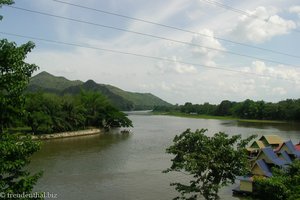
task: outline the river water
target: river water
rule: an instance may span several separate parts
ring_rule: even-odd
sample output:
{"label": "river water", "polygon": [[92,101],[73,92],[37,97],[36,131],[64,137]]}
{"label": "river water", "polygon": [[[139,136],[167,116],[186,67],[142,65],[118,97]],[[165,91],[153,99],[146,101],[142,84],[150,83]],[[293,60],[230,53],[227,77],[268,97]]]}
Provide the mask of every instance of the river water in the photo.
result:
{"label": "river water", "polygon": [[[71,200],[169,200],[176,197],[177,193],[170,183],[178,181],[183,182],[189,180],[185,174],[177,173],[171,173],[165,174],[161,172],[169,167],[171,156],[165,153],[165,149],[172,144],[172,140],[176,134],[179,134],[188,128],[193,130],[204,128],[208,129],[208,135],[221,131],[230,135],[237,134],[241,134],[245,137],[255,134],[259,135],[268,134],[275,134],[279,135],[285,139],[290,139],[295,143],[300,141],[300,128],[299,124],[270,124],[266,125],[250,123],[242,123],[234,121],[181,118],[179,117],[152,115],[138,112],[136,113],[130,113],[129,117],[133,122],[132,134],[126,135],[122,135],[117,131],[106,134],[51,140],[44,142],[41,150],[32,157],[32,161],[29,167],[32,172],[36,172],[40,170],[44,171],[43,177],[38,182],[34,190],[41,191],[52,194],[57,194],[57,199]],[[233,196],[231,190],[237,185],[232,185],[222,189],[220,192],[221,199],[241,199]]]}

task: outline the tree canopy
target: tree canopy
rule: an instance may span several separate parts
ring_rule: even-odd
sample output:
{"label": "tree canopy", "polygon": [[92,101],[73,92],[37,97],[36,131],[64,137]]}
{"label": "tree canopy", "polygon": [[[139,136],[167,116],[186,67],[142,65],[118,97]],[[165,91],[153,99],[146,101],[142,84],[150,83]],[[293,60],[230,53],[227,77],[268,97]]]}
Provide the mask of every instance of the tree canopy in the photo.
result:
{"label": "tree canopy", "polygon": [[240,135],[229,136],[222,132],[217,133],[210,137],[204,134],[207,130],[203,129],[192,132],[189,128],[180,135],[176,135],[173,141],[175,143],[168,148],[167,149],[167,153],[175,155],[174,156],[171,167],[163,172],[169,172],[174,171],[188,173],[192,178],[188,185],[177,182],[178,183],[171,183],[181,195],[174,199],[196,199],[200,195],[204,196],[204,198],[209,200],[218,199],[218,192],[221,187],[234,182],[237,175],[243,175],[249,171],[248,167],[249,165],[245,147],[254,136],[249,137],[246,139],[241,139]]}
{"label": "tree canopy", "polygon": [[34,43],[29,42],[18,47],[15,42],[10,42],[3,38],[0,42],[0,108],[1,112],[0,117],[0,133],[14,121],[14,118],[19,118],[23,114],[22,110],[22,106],[24,102],[23,92],[27,85],[32,74],[38,67],[33,64],[29,64],[24,61],[27,55],[34,47]]}
{"label": "tree canopy", "polygon": [[27,194],[31,192],[38,179],[42,174],[41,172],[31,175],[25,167],[30,161],[29,159],[32,154],[39,150],[40,144],[36,142],[32,141],[31,137],[27,136],[27,137],[22,136],[13,134],[2,133],[0,136],[0,193],[5,195],[12,194],[20,194],[24,193]]}
{"label": "tree canopy", "polygon": [[116,127],[132,127],[132,121],[122,112],[117,109],[102,95],[99,92],[87,91],[82,90],[80,94],[74,96],[70,95],[60,96],[53,94],[39,92],[37,93],[28,93],[26,96],[26,101],[25,106],[26,116],[23,123],[29,126],[34,134],[45,133],[49,133],[69,131],[84,129],[88,127],[96,127],[108,129]]}
{"label": "tree canopy", "polygon": [[217,105],[207,103],[201,104],[193,104],[188,102],[183,105],[167,106],[158,106],[154,108],[154,111],[163,112],[178,112],[190,114],[208,115],[215,116],[231,116],[243,119],[273,120],[299,121],[300,121],[300,99],[288,99],[275,103],[260,101],[255,101],[248,99],[242,102],[234,102],[226,100]]}

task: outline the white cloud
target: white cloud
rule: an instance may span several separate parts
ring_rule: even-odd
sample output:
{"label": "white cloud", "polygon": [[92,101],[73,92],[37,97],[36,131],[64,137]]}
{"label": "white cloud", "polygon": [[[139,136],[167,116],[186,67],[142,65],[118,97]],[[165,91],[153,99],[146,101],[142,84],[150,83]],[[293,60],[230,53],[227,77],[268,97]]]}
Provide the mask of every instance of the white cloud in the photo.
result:
{"label": "white cloud", "polygon": [[245,71],[256,73],[255,74],[266,76],[266,78],[270,79],[271,78],[275,78],[282,79],[295,82],[300,83],[300,71],[294,68],[290,67],[282,66],[272,67],[266,66],[266,64],[264,62],[260,61],[254,61],[251,68]]}
{"label": "white cloud", "polygon": [[[201,60],[204,64],[209,65],[215,65],[214,58],[222,54],[220,52],[212,49],[222,50],[221,51],[226,50],[218,40],[214,38],[214,32],[208,29],[204,29],[199,31],[200,34],[198,34],[194,35],[191,41],[191,43],[196,45],[192,47],[192,51],[194,56],[197,60]],[[202,35],[206,35],[208,37],[203,37]],[[207,48],[204,47],[209,47]]]}
{"label": "white cloud", "polygon": [[178,62],[178,58],[175,56],[174,56],[169,60],[173,60],[175,62],[163,61],[158,62],[155,68],[155,71],[151,72],[151,74],[180,74],[193,74],[197,73],[197,68],[196,70],[195,66],[182,63]]}
{"label": "white cloud", "polygon": [[291,13],[295,13],[300,14],[300,6],[293,6],[289,8],[289,10]]}
{"label": "white cloud", "polygon": [[276,87],[272,89],[272,93],[278,95],[276,94],[282,95],[286,95],[287,93],[286,89],[285,89],[281,87]]}
{"label": "white cloud", "polygon": [[286,20],[282,18],[276,14],[274,14],[275,9],[268,9],[264,7],[259,7],[252,11],[247,11],[252,17],[244,15],[240,17],[238,23],[232,32],[233,35],[241,40],[252,41],[250,42],[261,43],[271,39],[275,36],[286,34],[293,29],[296,28],[296,24],[291,20]]}

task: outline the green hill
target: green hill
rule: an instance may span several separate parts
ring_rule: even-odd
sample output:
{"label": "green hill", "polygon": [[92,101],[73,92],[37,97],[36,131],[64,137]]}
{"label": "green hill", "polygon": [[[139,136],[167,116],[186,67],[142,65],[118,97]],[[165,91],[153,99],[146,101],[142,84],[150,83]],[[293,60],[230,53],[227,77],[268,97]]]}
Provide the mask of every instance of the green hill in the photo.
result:
{"label": "green hill", "polygon": [[41,90],[48,92],[59,93],[65,89],[70,87],[73,86],[81,85],[83,82],[78,80],[74,81],[71,81],[67,79],[64,77],[57,77],[47,72],[43,71],[30,79],[30,82],[28,86],[27,91],[33,92]]}
{"label": "green hill", "polygon": [[27,92],[32,92],[41,91],[58,94],[59,95],[69,94],[73,95],[78,94],[82,90],[94,91],[99,92],[105,96],[110,100],[113,105],[122,110],[141,110],[152,109],[156,106],[165,106],[172,105],[167,102],[157,97],[150,93],[137,93],[125,91],[119,88],[110,85],[100,84],[97,83],[92,80],[88,80],[87,82],[77,81],[71,81],[63,77],[57,77],[53,75],[46,72],[42,72],[31,78],[30,82],[27,89]]}
{"label": "green hill", "polygon": [[154,106],[166,106],[170,105],[170,104],[157,97],[150,93],[138,93],[128,92],[120,89],[116,87],[110,85],[106,85],[107,88],[114,93],[130,101],[134,104],[136,110],[147,109],[153,109]]}

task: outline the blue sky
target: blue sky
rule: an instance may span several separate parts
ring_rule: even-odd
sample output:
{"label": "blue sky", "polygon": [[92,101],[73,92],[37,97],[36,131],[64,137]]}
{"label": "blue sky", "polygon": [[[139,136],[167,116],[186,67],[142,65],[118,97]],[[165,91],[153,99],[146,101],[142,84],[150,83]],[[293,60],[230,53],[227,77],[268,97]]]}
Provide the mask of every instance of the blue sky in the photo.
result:
{"label": "blue sky", "polygon": [[[68,2],[129,16],[192,31],[200,34],[193,34],[150,24],[109,15],[64,4],[50,0],[16,0],[13,6],[51,14],[124,29],[194,44],[189,45],[158,39],[121,31],[36,14],[4,6],[0,11],[4,18],[0,24],[0,30],[4,32],[102,48],[164,58],[175,62],[145,58],[71,46],[53,44],[34,40],[36,47],[28,56],[27,61],[39,65],[39,72],[44,71],[73,80],[77,79],[85,81],[91,78],[99,83],[110,84],[128,91],[139,92],[150,92],[169,102],[181,104],[185,102],[201,103],[205,102],[218,103],[225,99],[236,101],[241,101],[248,98],[256,100],[277,101],[289,98],[299,98],[300,92],[300,55],[298,50],[300,43],[300,3],[295,0],[264,0],[258,1],[218,0],[169,0],[165,1],[157,0],[149,1],[141,0],[137,1],[129,0],[116,1],[88,0],[84,1],[74,0],[61,0]],[[226,39],[249,45],[299,56],[298,58],[256,49],[224,41],[216,38]],[[215,1],[248,12],[246,15],[216,6]],[[1,38],[7,38],[20,44],[25,43],[29,39],[1,34]],[[224,50],[250,56],[250,58],[224,53]],[[244,73],[220,70],[211,67],[240,71]],[[200,46],[223,50],[218,52]],[[270,60],[276,62],[266,62]]]}

